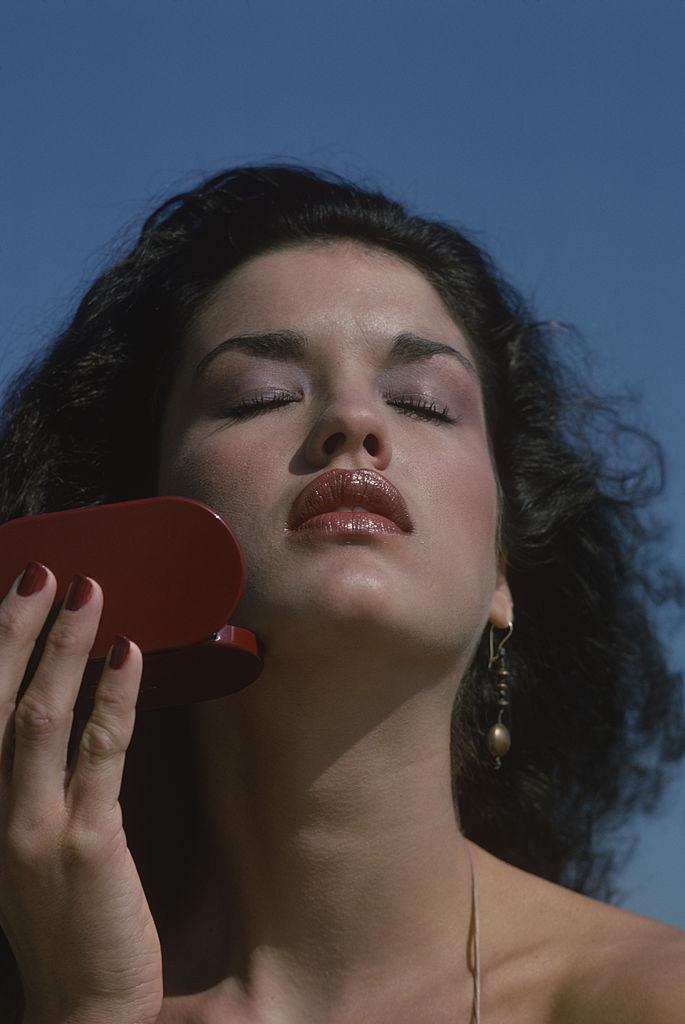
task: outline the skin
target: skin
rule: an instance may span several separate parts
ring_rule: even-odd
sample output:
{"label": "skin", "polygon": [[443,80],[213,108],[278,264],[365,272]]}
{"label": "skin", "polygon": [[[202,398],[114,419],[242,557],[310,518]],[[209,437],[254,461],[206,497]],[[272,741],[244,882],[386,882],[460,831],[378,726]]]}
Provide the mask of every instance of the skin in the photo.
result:
{"label": "skin", "polygon": [[[257,683],[240,693],[192,707],[197,738],[199,789],[206,813],[208,854],[197,865],[196,923],[211,917],[215,946],[205,965],[215,1006],[240,994],[244,1014],[257,1019],[273,1001],[283,1021],[325,1021],[398,995],[398,972],[407,996],[447,973],[452,981],[454,1010],[471,1007],[472,981],[465,958],[471,907],[469,860],[453,804],[449,771],[449,718],[461,679],[488,624],[505,628],[512,615],[512,597],[497,559],[497,485],[488,450],[479,384],[452,358],[437,355],[423,365],[383,369],[394,336],[406,330],[449,344],[473,359],[465,338],[422,273],[389,255],[339,242],[333,247],[305,246],[258,256],[229,274],[204,307],[186,343],[164,415],[158,492],[203,500],[225,517],[240,539],[248,566],[246,592],[231,622],[255,632],[266,650],[264,670]],[[293,501],[307,481],[334,467],[374,469],[398,486],[414,522],[413,535],[354,541],[294,542],[283,531]],[[314,352],[309,366],[283,365],[234,351],[219,356],[194,388],[191,374],[203,356],[230,335],[284,329],[305,333]],[[456,426],[417,418],[387,404],[384,387],[396,395],[420,391],[463,418]],[[304,399],[239,422],[225,417],[225,407],[269,388],[285,388]],[[167,984],[182,991],[200,980],[176,977]],[[198,905],[210,889],[214,911]],[[208,888],[208,861],[216,866]]]}
{"label": "skin", "polygon": [[[448,355],[407,366],[387,366],[387,353],[397,334],[407,330],[446,343],[473,361],[468,341],[426,278],[399,258],[342,241],[291,247],[253,258],[228,275],[205,304],[188,337],[164,413],[158,492],[203,500],[225,517],[239,538],[247,564],[247,589],[231,622],[255,632],[263,646],[265,667],[257,682],[236,695],[192,706],[198,790],[204,825],[184,902],[179,900],[177,921],[162,938],[165,969],[164,1024],[229,1021],[233,1024],[347,1024],[361,1020],[441,1024],[470,1018],[474,982],[466,959],[471,910],[469,847],[475,864],[479,888],[484,1021],[593,1021],[583,1000],[597,957],[582,966],[589,933],[600,935],[607,951],[602,976],[610,980],[617,934],[653,927],[663,943],[681,934],[569,892],[512,868],[469,843],[460,832],[451,794],[449,725],[455,695],[484,631],[513,618],[512,600],[497,547],[497,492],[478,381]],[[415,530],[399,537],[295,542],[284,527],[296,494],[317,475],[336,467],[373,469],[390,479],[404,496]],[[194,385],[192,373],[202,357],[234,335],[288,329],[306,334],[312,351],[307,363],[277,363],[235,351],[224,353]],[[226,408],[270,389],[284,389],[299,400],[241,420],[231,418]],[[388,402],[405,393],[425,394],[459,420],[453,425],[411,415]]]}

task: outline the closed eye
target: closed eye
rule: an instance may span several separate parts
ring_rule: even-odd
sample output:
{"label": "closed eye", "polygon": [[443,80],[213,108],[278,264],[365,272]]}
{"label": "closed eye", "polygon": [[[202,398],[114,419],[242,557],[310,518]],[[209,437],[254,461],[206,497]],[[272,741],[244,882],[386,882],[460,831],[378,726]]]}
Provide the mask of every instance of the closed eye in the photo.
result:
{"label": "closed eye", "polygon": [[408,415],[414,415],[422,418],[438,420],[442,422],[451,423],[457,422],[454,418],[450,417],[446,406],[440,411],[436,403],[426,399],[424,396],[402,396],[396,399],[389,400],[388,404],[402,408],[406,410]]}
{"label": "closed eye", "polygon": [[[446,405],[441,411],[435,402],[427,399],[423,396],[402,395],[388,400],[389,405],[402,409],[406,414],[423,419],[453,424],[459,421],[449,415]],[[281,407],[299,399],[286,392],[279,392],[268,396],[260,395],[228,408],[223,411],[223,415],[239,420],[263,413],[272,408]]]}

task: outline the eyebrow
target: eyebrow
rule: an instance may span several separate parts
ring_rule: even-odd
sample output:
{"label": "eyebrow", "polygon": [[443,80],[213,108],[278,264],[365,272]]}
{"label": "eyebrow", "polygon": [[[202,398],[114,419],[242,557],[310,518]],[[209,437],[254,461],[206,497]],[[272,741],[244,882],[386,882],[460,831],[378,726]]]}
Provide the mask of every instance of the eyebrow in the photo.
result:
{"label": "eyebrow", "polygon": [[[193,379],[194,384],[212,361],[228,350],[245,352],[255,357],[291,363],[305,361],[310,351],[306,337],[298,332],[285,330],[271,332],[240,335],[224,340],[200,360],[195,369]],[[477,382],[480,378],[473,362],[455,348],[443,343],[424,338],[411,332],[403,332],[396,337],[389,354],[390,364],[406,365],[426,360],[437,355],[447,355],[456,359]]]}

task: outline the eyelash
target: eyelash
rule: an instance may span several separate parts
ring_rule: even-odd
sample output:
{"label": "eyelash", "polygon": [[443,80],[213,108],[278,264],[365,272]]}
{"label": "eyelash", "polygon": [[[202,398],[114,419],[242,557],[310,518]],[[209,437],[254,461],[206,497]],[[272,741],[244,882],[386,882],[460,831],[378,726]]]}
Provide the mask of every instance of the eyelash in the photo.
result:
{"label": "eyelash", "polygon": [[[453,424],[458,421],[448,415],[448,408],[444,407],[440,412],[435,402],[428,402],[421,396],[418,402],[413,401],[413,396],[407,395],[402,395],[388,403],[394,406],[403,408],[407,415],[412,415],[422,419],[430,420]],[[235,419],[241,419],[266,412],[269,408],[282,406],[289,403],[292,396],[285,392],[280,392],[267,399],[263,396],[259,396],[224,411],[224,415],[228,415]]]}

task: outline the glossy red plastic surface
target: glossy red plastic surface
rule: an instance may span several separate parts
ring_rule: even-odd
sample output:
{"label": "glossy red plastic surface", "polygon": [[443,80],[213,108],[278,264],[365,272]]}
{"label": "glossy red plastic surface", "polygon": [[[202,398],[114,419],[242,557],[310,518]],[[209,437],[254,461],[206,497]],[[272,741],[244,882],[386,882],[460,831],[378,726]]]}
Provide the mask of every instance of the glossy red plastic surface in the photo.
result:
{"label": "glossy red plastic surface", "polygon": [[254,634],[227,622],[243,594],[246,575],[244,559],[236,536],[225,521],[208,506],[188,498],[161,496],[114,504],[98,505],[16,519],[0,525],[0,594],[4,595],[30,559],[45,563],[58,579],[55,614],[75,572],[90,576],[102,586],[104,601],[99,628],[93,645],[76,708],[77,716],[88,711],[108,648],[117,632],[137,642],[145,657],[138,708],[150,708],[201,701],[233,693],[255,680],[263,668]]}

